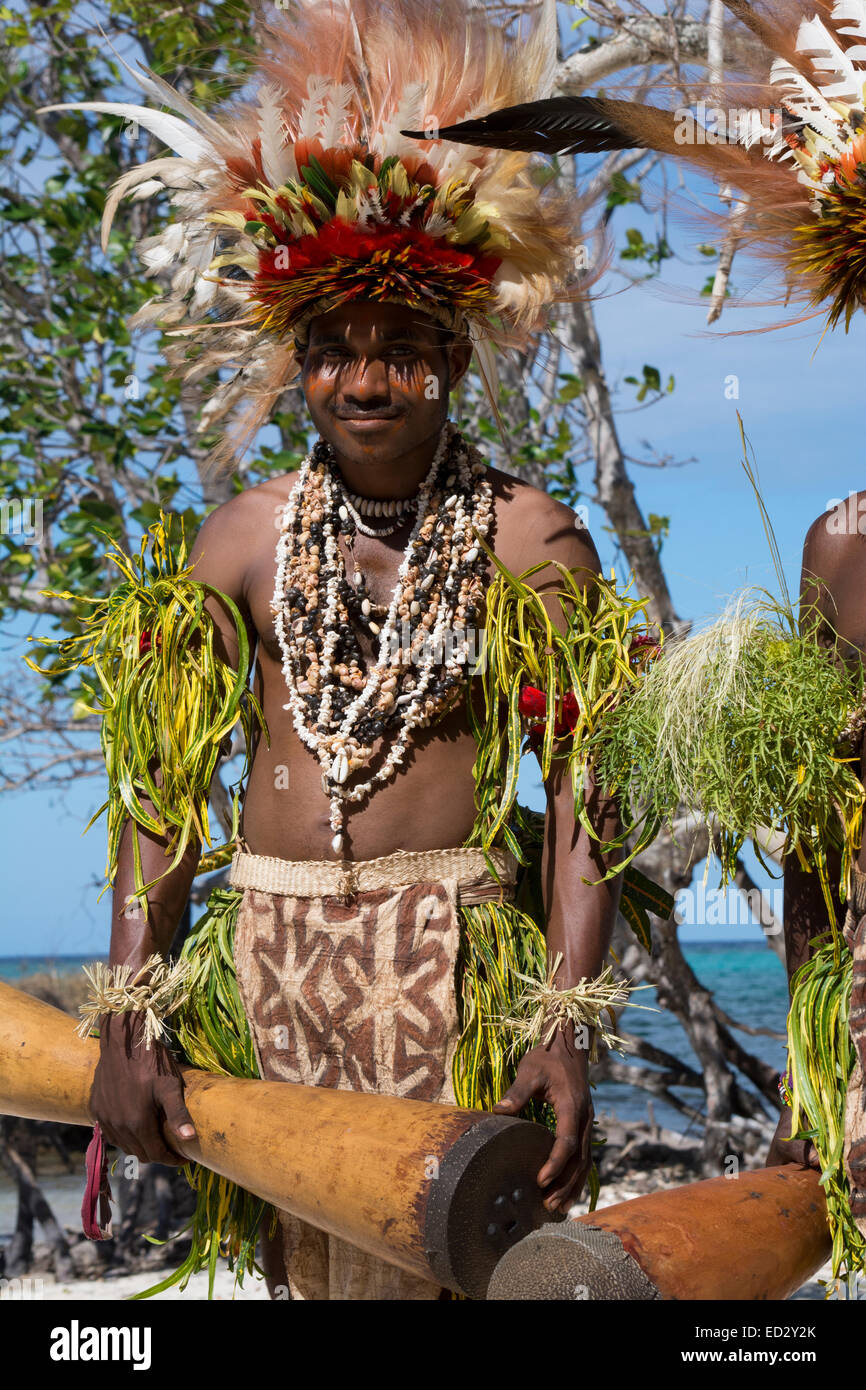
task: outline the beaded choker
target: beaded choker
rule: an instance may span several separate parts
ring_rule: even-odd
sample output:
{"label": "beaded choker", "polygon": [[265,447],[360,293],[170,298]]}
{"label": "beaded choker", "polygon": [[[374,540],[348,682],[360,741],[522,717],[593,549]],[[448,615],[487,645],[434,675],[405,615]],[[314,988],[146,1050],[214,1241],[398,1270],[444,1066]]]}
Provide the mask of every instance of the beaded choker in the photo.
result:
{"label": "beaded choker", "polygon": [[[482,609],[487,560],[476,539],[487,537],[492,517],[492,491],[481,454],[447,421],[428,473],[414,499],[405,499],[417,511],[388,609],[372,603],[357,568],[350,585],[337,538],[343,534],[351,544],[359,523],[355,498],[345,490],[330,445],[320,439],[302,464],[281,518],[273,609],[289,698],[285,706],[303,743],[316,753],[322,770],[322,787],[330,802],[333,853],[342,855],[347,804],[360,801],[393,776],[405,758],[413,729],[426,726],[459,698],[472,628]],[[358,629],[372,639],[379,650],[372,666],[366,670],[358,641]],[[401,519],[394,526],[366,533],[382,537],[404,523]],[[387,734],[389,747],[376,746]]]}

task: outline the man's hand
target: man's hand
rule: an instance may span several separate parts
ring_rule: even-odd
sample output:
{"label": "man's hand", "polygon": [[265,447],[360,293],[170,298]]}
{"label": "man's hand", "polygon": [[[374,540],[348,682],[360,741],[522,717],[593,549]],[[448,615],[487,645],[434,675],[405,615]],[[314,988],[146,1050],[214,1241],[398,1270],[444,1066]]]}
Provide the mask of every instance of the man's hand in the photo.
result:
{"label": "man's hand", "polygon": [[557,1125],[555,1142],[547,1161],[538,1174],[539,1187],[549,1187],[544,1203],[548,1211],[567,1210],[579,1197],[591,1168],[591,1140],[593,1113],[588,1078],[588,1055],[586,1049],[576,1049],[563,1031],[559,1030],[548,1046],[539,1046],[526,1053],[519,1064],[515,1081],[494,1109],[494,1113],[516,1116],[531,1099],[547,1101],[555,1111]]}
{"label": "man's hand", "polygon": [[781,1114],[766,1160],[766,1167],[779,1166],[792,1163],[821,1170],[821,1164],[814,1146],[808,1141],[790,1139],[791,1111],[786,1105]]}
{"label": "man's hand", "polygon": [[90,1113],[100,1125],[107,1142],[144,1162],[155,1162],[178,1167],[189,1161],[171,1148],[172,1138],[195,1139],[196,1132],[183,1098],[183,1080],[176,1060],[169,1050],[156,1042],[146,1049],[143,1040],[144,1018],[142,1014],[131,1013],[120,1015],[110,1015],[100,1020],[100,1055],[90,1096]]}

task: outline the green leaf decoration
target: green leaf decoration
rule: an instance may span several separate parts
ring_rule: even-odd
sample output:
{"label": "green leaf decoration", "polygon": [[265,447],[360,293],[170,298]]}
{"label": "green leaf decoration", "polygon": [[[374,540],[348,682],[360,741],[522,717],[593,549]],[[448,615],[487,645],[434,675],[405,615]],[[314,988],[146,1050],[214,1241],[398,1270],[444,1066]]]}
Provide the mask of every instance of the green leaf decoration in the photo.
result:
{"label": "green leaf decoration", "polygon": [[[101,739],[109,785],[108,799],[91,819],[87,828],[107,811],[108,843],[105,892],[115,879],[123,826],[129,818],[133,826],[134,891],[147,915],[147,893],[180,862],[193,838],[212,848],[207,799],[223,743],[239,724],[245,740],[246,761],[233,793],[233,839],[238,829],[240,787],[248,768],[257,724],[268,737],[259,703],[247,685],[249,645],[245,624],[234,602],[220,591],[193,579],[182,530],[176,549],[171,540],[172,517],[160,511],[160,519],[149,527],[137,556],[129,557],[107,533],[108,554],[124,578],[107,597],[79,598],[69,593],[55,595],[87,606],[80,634],[60,639],[36,639],[56,652],[50,674],[88,668],[96,678],[95,706],[102,716]],[[217,595],[233,617],[239,650],[238,670],[233,669],[214,652],[215,623],[204,606],[206,595]],[[163,874],[145,884],[142,875],[139,828],[166,839],[168,864]],[[32,658],[25,658],[33,670],[44,671]],[[153,805],[152,813],[142,804],[145,799]]]}
{"label": "green leaf decoration", "polygon": [[[191,1066],[225,1076],[258,1079],[259,1075],[247,1019],[239,996],[234,966],[234,935],[238,909],[243,896],[241,890],[216,888],[210,894],[207,909],[184,944],[180,957],[192,963],[193,973],[189,997],[174,1016],[177,1040]],[[183,1170],[197,1194],[196,1208],[188,1229],[192,1248],[178,1269],[154,1286],[134,1296],[138,1300],[150,1298],[178,1284],[183,1291],[192,1275],[206,1268],[209,1273],[208,1298],[212,1298],[217,1257],[224,1255],[240,1286],[246,1274],[262,1273],[254,1260],[258,1235],[264,1221],[272,1232],[276,1229],[277,1213],[269,1204],[200,1164],[188,1164]]]}
{"label": "green leaf decoration", "polygon": [[338,189],[314,156],[310,156],[308,163],[301,171],[305,181],[312,190],[328,207],[331,212],[335,212]]}
{"label": "green leaf decoration", "polygon": [[823,938],[811,958],[792,976],[792,1000],[788,1020],[788,1039],[792,1138],[811,1140],[820,1160],[832,1245],[832,1279],[850,1279],[866,1270],[866,1238],[855,1223],[850,1208],[850,1189],[843,1159],[847,1090],[857,1057],[848,1026],[854,963],[848,947],[831,933]]}
{"label": "green leaf decoration", "polygon": [[[635,637],[649,628],[645,610],[647,601],[619,594],[614,581],[594,576],[591,587],[564,566],[553,562],[562,582],[551,592],[563,615],[564,633],[554,626],[541,595],[527,581],[547,565],[544,561],[519,575],[512,574],[481,540],[497,571],[488,591],[480,679],[483,701],[483,715],[468,701],[470,719],[478,746],[474,770],[476,789],[476,817],[470,841],[488,850],[514,818],[520,758],[529,746],[518,704],[521,689],[528,684],[545,693],[547,711],[540,760],[543,779],[557,762],[570,774],[575,791],[575,814],[595,841],[599,837],[586,811],[582,789],[588,776],[594,774],[596,757],[593,742],[615,706],[628,700],[644,678],[631,650]],[[570,693],[578,705],[574,727],[566,736],[554,737],[556,706]],[[609,869],[607,878],[625,870],[633,854]],[[650,838],[648,825],[640,843],[643,849]]]}

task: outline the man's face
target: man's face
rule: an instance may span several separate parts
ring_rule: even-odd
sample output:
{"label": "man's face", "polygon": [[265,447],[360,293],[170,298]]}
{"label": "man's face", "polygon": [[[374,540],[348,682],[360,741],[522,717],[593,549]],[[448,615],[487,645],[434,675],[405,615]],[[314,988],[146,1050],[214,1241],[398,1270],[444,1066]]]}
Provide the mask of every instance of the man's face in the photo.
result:
{"label": "man's face", "polygon": [[445,348],[439,326],[426,315],[399,304],[358,301],[317,317],[310,323],[307,353],[302,358],[302,387],[315,427],[342,460],[366,464],[386,463],[410,453],[440,432],[447,416],[449,388],[464,374],[471,355],[471,346],[463,340]]}

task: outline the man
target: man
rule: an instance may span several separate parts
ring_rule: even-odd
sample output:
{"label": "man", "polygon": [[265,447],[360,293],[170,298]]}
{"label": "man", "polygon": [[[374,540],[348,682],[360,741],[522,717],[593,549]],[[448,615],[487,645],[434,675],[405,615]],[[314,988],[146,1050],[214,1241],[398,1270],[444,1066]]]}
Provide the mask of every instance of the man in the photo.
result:
{"label": "man", "polygon": [[[483,381],[495,403],[493,342],[505,347],[543,324],[547,308],[570,294],[578,241],[573,204],[533,179],[528,156],[458,153],[437,140],[407,141],[400,127],[430,111],[443,122],[480,103],[527,99],[550,90],[556,7],[549,1],[517,64],[504,35],[464,0],[447,0],[436,9],[369,0],[308,3],[263,25],[257,100],[221,116],[200,113],[152,73],[132,75],[184,118],[108,104],[172,144],[179,155],[134,167],[120,182],[106,210],[106,233],[121,193],[172,190],[175,220],[141,249],[150,269],[171,271],[170,294],[143,312],[199,346],[191,366],[174,346],[172,361],[196,376],[233,362],[236,375],[219,381],[206,409],[207,424],[229,417],[221,458],[236,458],[297,375],[319,439],[298,471],[244,491],[209,515],[195,543],[193,580],[207,584],[216,654],[237,670],[240,652],[233,614],[213,589],[238,608],[255,656],[254,686],[270,732],[255,745],[229,896],[234,963],[260,1076],[483,1106],[516,1116],[533,1099],[553,1107],[557,1140],[538,1176],[549,1210],[564,1210],[579,1194],[590,1168],[591,1108],[586,1067],[593,1034],[570,987],[599,976],[608,950],[619,886],[598,882],[608,864],[579,821],[564,758],[549,767],[542,873],[548,956],[556,990],[575,1001],[568,1019],[522,1058],[507,1094],[470,1086],[474,1058],[461,1070],[467,1020],[479,1031],[481,1063],[505,1044],[471,992],[485,965],[472,955],[472,921],[509,977],[502,1005],[512,1003],[527,958],[539,987],[545,985],[541,929],[515,902],[515,839],[505,812],[490,831],[475,732],[489,715],[477,681],[466,696],[471,635],[483,628],[495,556],[513,574],[548,561],[531,580],[553,622],[536,654],[560,753],[574,695],[560,636],[567,628],[554,561],[572,571],[590,596],[599,567],[595,548],[569,508],[491,467],[447,419],[449,395],[476,352]],[[174,1057],[162,1047],[141,1047],[142,1014],[106,1014],[91,1108],[109,1140],[143,1159],[178,1163],[174,1142],[193,1134]],[[163,840],[146,829],[148,802],[140,787],[142,861],[136,867],[128,823],[115,866],[111,965],[138,964],[168,949],[188,897],[201,845],[191,837],[182,860],[167,874]],[[439,1291],[283,1214],[281,1235],[264,1249],[272,1291],[300,1298],[431,1298]],[[588,820],[602,843],[617,829],[614,810],[589,786]],[[501,736],[515,752],[515,723],[497,686]]]}
{"label": "man", "polygon": [[[300,355],[304,395],[319,435],[333,446],[342,478],[352,493],[371,498],[411,497],[426,472],[445,421],[448,395],[468,367],[470,348],[465,340],[448,341],[435,323],[403,305],[363,302],[331,311],[312,320],[306,352]],[[257,654],[254,686],[270,729],[270,747],[262,738],[257,746],[244,805],[243,838],[251,853],[292,862],[332,859],[330,828],[318,764],[298,738],[284,704],[285,687],[271,606],[275,567],[275,516],[282,511],[295,479],[291,474],[269,480],[225,503],[207,518],[192,552],[195,578],[218,588],[238,604]],[[475,820],[473,764],[477,749],[462,700],[440,723],[418,735],[401,776],[364,801],[350,818],[350,858],[369,861],[402,850],[414,852],[463,846]],[[612,885],[590,886],[602,866],[575,821],[571,782],[554,773],[548,781],[547,878],[548,955],[565,957],[556,983],[562,988],[599,974],[607,953],[618,893]],[[172,1149],[172,1136],[192,1137],[193,1130],[170,1053],[131,1046],[138,1024],[111,1017],[103,1033],[92,1107],[109,1141],[147,1161],[181,1162]],[[592,1111],[587,1078],[587,1052],[561,1031],[550,1045],[527,1053],[497,1111],[516,1115],[531,1098],[547,1100],[556,1112],[558,1138],[539,1177],[549,1209],[566,1209],[579,1195],[589,1168]],[[595,548],[568,508],[529,485],[491,468],[494,508],[491,542],[505,566],[518,574],[542,556],[588,576],[599,571]],[[126,837],[115,887],[111,962],[141,965],[153,951],[166,952],[189,894],[200,845],[149,894],[150,923],[123,912],[132,887],[131,845]],[[400,529],[383,538],[356,536],[353,563],[363,572],[373,601],[387,603],[402,553]],[[225,660],[237,666],[237,639],[225,609],[214,599],[208,604],[220,630]],[[154,836],[142,853],[144,878],[156,877],[164,865],[164,848]],[[533,579],[542,592],[556,574],[552,570]],[[276,1264],[270,1264],[275,1284],[287,1282]],[[600,819],[598,828],[607,836],[614,826]],[[372,642],[365,640],[365,656],[373,658]]]}

